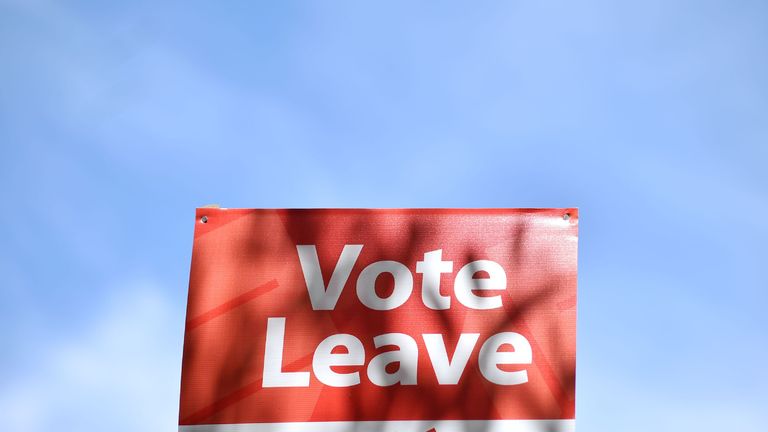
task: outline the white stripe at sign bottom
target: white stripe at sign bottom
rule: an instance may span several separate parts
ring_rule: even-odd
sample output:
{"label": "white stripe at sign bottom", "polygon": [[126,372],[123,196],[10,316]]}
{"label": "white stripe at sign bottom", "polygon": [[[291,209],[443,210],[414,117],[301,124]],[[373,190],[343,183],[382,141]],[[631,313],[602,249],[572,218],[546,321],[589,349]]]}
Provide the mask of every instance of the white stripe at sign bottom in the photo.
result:
{"label": "white stripe at sign bottom", "polygon": [[299,422],[201,425],[179,426],[179,432],[427,432],[433,429],[437,432],[575,432],[575,420],[454,420],[424,421],[417,421],[350,421],[328,422]]}

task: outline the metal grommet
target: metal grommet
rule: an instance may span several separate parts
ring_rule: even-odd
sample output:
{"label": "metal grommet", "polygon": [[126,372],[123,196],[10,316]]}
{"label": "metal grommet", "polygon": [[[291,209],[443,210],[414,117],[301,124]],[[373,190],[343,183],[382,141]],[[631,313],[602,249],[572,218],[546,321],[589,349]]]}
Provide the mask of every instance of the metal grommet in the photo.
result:
{"label": "metal grommet", "polygon": [[208,222],[208,217],[206,216],[202,216],[200,220],[200,222],[204,224]]}
{"label": "metal grommet", "polygon": [[570,220],[571,216],[571,214],[569,213],[565,213],[563,216],[563,220],[567,221]]}

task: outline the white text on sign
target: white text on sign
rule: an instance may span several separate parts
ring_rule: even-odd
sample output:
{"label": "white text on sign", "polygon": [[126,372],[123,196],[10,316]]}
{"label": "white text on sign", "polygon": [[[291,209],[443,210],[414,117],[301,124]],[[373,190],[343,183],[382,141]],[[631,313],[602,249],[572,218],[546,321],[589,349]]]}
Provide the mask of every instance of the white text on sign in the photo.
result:
{"label": "white text on sign", "polygon": [[[361,271],[356,284],[356,294],[362,304],[371,310],[385,311],[394,309],[404,304],[411,296],[413,289],[413,275],[407,266],[397,261],[378,261],[368,265]],[[334,310],[336,305],[362,250],[364,245],[345,245],[326,287],[315,245],[297,245],[297,252],[313,310]],[[398,349],[381,352],[372,358],[365,369],[367,379],[376,386],[417,385],[418,345],[412,336],[401,333],[387,333],[373,337],[375,348],[394,347]],[[513,332],[501,332],[490,336],[481,345],[478,356],[478,363],[482,376],[490,382],[499,385],[518,385],[528,382],[527,370],[509,371],[498,367],[504,365],[529,365],[533,362],[531,345],[523,335]],[[335,387],[347,387],[361,384],[361,371],[337,372],[334,367],[365,366],[365,350],[359,338],[349,334],[337,334],[326,337],[315,349],[312,364],[312,371],[317,379],[325,385]],[[501,291],[507,288],[506,273],[501,265],[491,260],[477,260],[464,265],[458,272],[454,280],[454,292],[458,301],[466,307],[479,310],[502,308],[501,295],[479,296],[475,291]],[[449,357],[442,334],[420,334],[439,385],[454,385],[458,383],[480,337],[479,333],[461,333],[452,356]],[[268,317],[263,374],[263,387],[308,387],[310,383],[310,372],[286,372],[282,369],[286,319],[282,317]],[[442,261],[442,250],[425,252],[423,260],[416,263],[416,272],[422,274],[422,300],[427,309],[444,310],[451,307],[451,297],[440,293],[440,274],[453,272],[453,261]],[[376,278],[387,272],[394,278],[394,288],[389,296],[380,298],[375,289]],[[484,272],[488,278],[474,278],[477,272]],[[344,353],[333,352],[337,347],[344,347]],[[501,350],[505,346],[511,346],[513,351]],[[397,364],[396,371],[387,366]]]}

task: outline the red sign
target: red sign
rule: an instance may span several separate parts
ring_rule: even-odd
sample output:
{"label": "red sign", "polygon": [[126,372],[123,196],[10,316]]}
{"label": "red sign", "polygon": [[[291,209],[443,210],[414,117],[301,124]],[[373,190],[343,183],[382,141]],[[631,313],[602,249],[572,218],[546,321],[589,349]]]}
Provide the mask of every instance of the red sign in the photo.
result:
{"label": "red sign", "polygon": [[525,209],[259,210],[202,208],[197,210],[185,336],[180,409],[180,431],[286,432],[327,431],[457,432],[462,431],[570,431],[574,430],[577,251],[577,209]]}

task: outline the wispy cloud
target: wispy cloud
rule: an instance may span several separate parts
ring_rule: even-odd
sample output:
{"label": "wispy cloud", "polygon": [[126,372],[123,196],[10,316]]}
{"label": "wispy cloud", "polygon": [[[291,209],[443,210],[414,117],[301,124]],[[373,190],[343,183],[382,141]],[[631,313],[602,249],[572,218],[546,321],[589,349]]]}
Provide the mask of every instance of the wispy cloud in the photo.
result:
{"label": "wispy cloud", "polygon": [[30,432],[54,430],[167,431],[176,428],[183,320],[177,309],[162,296],[162,290],[151,282],[135,282],[115,293],[108,303],[95,308],[100,311],[81,334],[74,333],[64,339],[47,344],[41,349],[35,362],[40,364],[12,378],[0,392],[0,415],[3,419],[3,429],[10,432]]}

